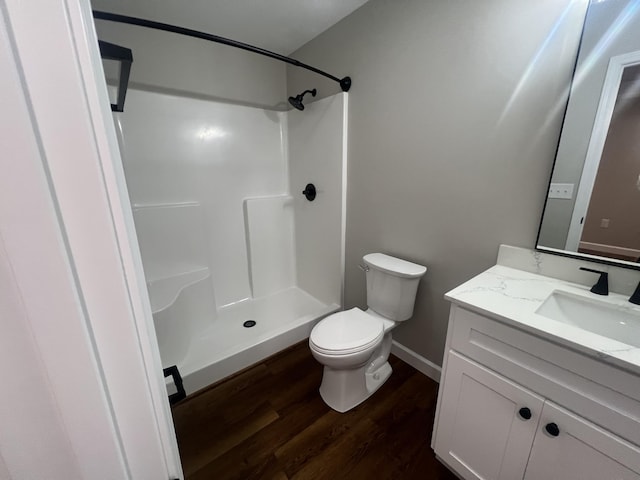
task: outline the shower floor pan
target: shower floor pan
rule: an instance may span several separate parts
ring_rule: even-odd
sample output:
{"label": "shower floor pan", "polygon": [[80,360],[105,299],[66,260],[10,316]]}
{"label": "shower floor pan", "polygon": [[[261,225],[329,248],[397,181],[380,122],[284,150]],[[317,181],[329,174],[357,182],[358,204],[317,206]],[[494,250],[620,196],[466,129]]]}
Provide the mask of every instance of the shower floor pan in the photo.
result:
{"label": "shower floor pan", "polygon": [[[218,310],[215,320],[195,337],[191,339],[185,358],[178,365],[188,395],[257,362],[308,337],[315,323],[322,318],[341,309],[338,304],[324,304],[300,288],[293,287],[265,297],[243,301]],[[248,320],[255,321],[255,325],[249,328],[242,325]]]}

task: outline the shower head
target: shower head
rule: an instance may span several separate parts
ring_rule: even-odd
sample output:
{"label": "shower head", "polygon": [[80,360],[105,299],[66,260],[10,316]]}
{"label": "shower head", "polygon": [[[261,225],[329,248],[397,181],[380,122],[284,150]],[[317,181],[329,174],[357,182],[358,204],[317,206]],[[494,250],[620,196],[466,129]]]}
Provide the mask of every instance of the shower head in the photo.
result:
{"label": "shower head", "polygon": [[295,97],[289,97],[288,101],[292,106],[298,110],[303,111],[305,107],[304,106],[302,102],[303,102],[303,98],[307,93],[311,93],[312,96],[315,97],[317,92],[315,88],[311,90],[306,90],[302,93],[298,95]]}

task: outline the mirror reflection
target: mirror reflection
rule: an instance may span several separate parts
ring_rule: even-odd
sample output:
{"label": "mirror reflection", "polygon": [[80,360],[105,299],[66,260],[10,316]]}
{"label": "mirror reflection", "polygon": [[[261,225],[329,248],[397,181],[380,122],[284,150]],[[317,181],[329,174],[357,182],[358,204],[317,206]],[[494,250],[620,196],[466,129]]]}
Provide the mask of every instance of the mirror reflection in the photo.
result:
{"label": "mirror reflection", "polygon": [[592,0],[589,7],[572,87],[537,243],[539,249],[564,253],[595,255],[637,266],[640,259],[640,0]]}

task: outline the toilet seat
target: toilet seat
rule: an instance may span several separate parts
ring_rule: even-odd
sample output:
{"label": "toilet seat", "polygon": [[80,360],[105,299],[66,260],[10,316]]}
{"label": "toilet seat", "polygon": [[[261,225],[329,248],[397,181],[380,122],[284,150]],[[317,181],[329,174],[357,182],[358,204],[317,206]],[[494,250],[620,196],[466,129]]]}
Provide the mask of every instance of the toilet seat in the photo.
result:
{"label": "toilet seat", "polygon": [[347,355],[363,351],[374,347],[382,340],[384,333],[383,323],[378,319],[364,312],[357,307],[350,310],[336,313],[320,321],[313,329],[310,336],[310,346],[320,353],[327,355]]}

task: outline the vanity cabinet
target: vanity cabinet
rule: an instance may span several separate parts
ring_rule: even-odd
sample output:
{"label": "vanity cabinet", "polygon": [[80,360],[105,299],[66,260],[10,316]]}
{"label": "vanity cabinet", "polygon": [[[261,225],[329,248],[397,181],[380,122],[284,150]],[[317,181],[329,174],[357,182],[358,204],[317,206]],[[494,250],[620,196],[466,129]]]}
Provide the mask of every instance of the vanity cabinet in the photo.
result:
{"label": "vanity cabinet", "polygon": [[[579,355],[544,339],[454,305],[451,314],[432,445],[437,456],[462,478],[470,480],[640,480],[640,449],[637,445],[637,438],[640,434],[640,401],[610,388],[627,379],[629,374],[586,357],[580,368],[575,355]],[[632,376],[636,383],[630,387],[638,391],[638,377]],[[590,370],[596,378],[584,378]],[[586,369],[578,374],[573,370]]]}
{"label": "vanity cabinet", "polygon": [[[553,479],[574,480],[598,479],[603,480],[635,480],[640,478],[640,450],[616,436],[592,424],[586,420],[552,403],[547,401],[543,408],[540,425],[534,440],[524,479],[529,480],[549,480]],[[546,430],[549,424],[556,425],[558,430],[552,430],[551,434]]]}
{"label": "vanity cabinet", "polygon": [[544,402],[544,398],[451,351],[448,358],[447,377],[442,386],[444,390],[439,418],[439,427],[435,451],[453,469],[467,479],[484,479],[511,480],[523,477]]}

